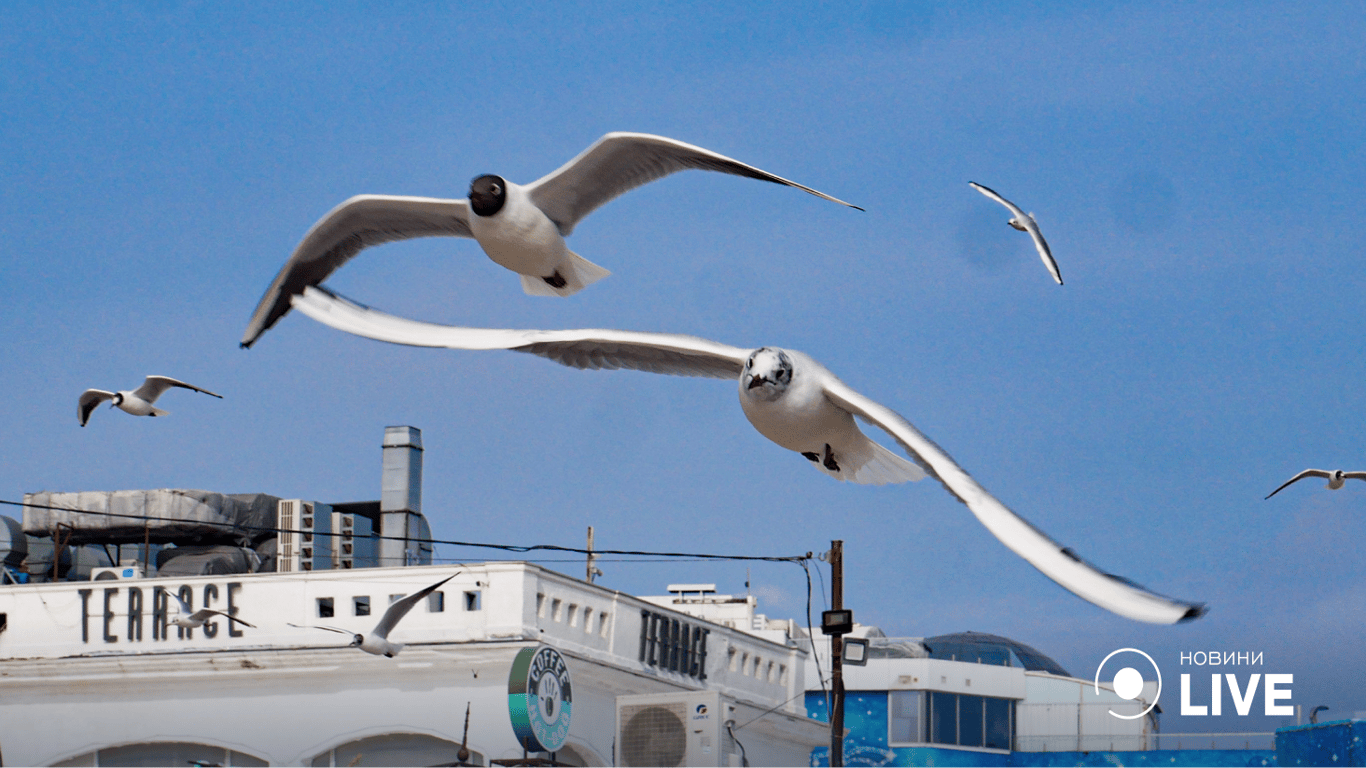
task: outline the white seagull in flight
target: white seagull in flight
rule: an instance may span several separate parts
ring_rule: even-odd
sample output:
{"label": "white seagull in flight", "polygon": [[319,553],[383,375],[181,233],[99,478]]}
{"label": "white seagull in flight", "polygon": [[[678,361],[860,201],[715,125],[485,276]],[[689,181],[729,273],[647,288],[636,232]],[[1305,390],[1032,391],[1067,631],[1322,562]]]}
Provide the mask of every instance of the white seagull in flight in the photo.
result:
{"label": "white seagull in flight", "polygon": [[1328,479],[1329,481],[1326,487],[1334,491],[1343,487],[1346,479],[1353,479],[1366,480],[1366,471],[1358,471],[1346,472],[1339,470],[1328,471],[1319,469],[1306,469],[1284,483],[1264,498],[1269,499],[1281,490],[1294,483],[1306,477],[1316,477]]}
{"label": "white seagull in flight", "polygon": [[1015,229],[1029,233],[1044,264],[1059,285],[1063,284],[1057,264],[1052,255],[1049,246],[1042,235],[1032,214],[1027,214],[1017,206],[989,188],[974,182],[968,182],[972,187],[991,199],[996,201],[1009,209],[1014,216],[1007,223]]}
{"label": "white seagull in flight", "polygon": [[111,407],[116,407],[132,415],[156,417],[168,415],[167,411],[155,408],[153,404],[164,392],[173,387],[184,388],[199,392],[221,399],[222,396],[201,388],[165,376],[148,376],[140,387],[135,390],[114,392],[92,389],[84,391],[78,401],[78,418],[82,428],[86,425],[92,412],[101,402],[112,401]]}
{"label": "white seagull in flight", "polygon": [[481,175],[472,181],[467,200],[361,194],[342,203],[311,227],[260,301],[240,344],[247,348],[290,309],[290,297],[323,280],[366,247],[416,237],[447,236],[474,238],[492,261],[520,275],[524,292],[533,295],[568,296],[611,273],[570,251],[564,239],[592,211],[625,192],[678,171],[693,169],[715,171],[791,186],[842,205],[858,208],[839,199],[708,150],[665,137],[635,133],[609,133],[561,168],[525,187],[495,175]]}
{"label": "white seagull in flight", "polygon": [[[352,640],[349,647],[358,647],[367,653],[393,658],[406,646],[388,641],[388,635],[405,615],[421,600],[461,572],[457,572],[430,586],[396,601],[390,605],[381,619],[371,632],[364,634],[334,627],[315,625],[311,628],[322,629],[351,636]],[[291,627],[309,628],[290,623]]]}
{"label": "white seagull in flight", "polygon": [[194,612],[189,604],[175,591],[168,589],[164,589],[165,594],[176,603],[178,613],[170,623],[188,629],[201,628],[207,620],[213,616],[222,616],[232,622],[236,622],[255,629],[255,625],[220,611],[205,608]]}
{"label": "white seagull in flight", "polygon": [[[819,363],[801,352],[775,348],[743,349],[691,336],[611,330],[508,330],[443,326],[400,318],[356,304],[320,288],[310,287],[292,301],[298,309],[321,323],[361,336],[406,345],[476,350],[504,349],[536,354],[570,367],[598,369],[628,368],[658,373],[738,380],[740,407],[753,426],[768,439],[807,458],[816,469],[841,480],[873,484],[917,480],[929,473],[970,509],[980,522],[1006,546],[1063,587],[1082,598],[1121,616],[1162,625],[1196,618],[1204,613],[1204,605],[1176,600],[1147,591],[1124,578],[1105,573],[1056,542],[999,502],[937,445],[896,412],[856,392]],[[909,462],[867,438],[855,424],[855,416],[889,434],[911,458]]]}

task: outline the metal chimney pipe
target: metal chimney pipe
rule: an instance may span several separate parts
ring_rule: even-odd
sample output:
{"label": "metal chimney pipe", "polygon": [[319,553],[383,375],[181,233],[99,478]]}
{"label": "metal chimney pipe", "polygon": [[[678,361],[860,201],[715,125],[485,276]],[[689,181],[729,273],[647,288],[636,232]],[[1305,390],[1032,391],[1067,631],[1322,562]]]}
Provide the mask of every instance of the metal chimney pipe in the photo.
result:
{"label": "metal chimney pipe", "polygon": [[407,539],[419,533],[417,519],[421,512],[422,446],[420,429],[409,426],[387,426],[385,430],[383,445],[383,463],[381,509],[381,535],[385,537],[379,541],[379,566],[403,566],[409,564]]}

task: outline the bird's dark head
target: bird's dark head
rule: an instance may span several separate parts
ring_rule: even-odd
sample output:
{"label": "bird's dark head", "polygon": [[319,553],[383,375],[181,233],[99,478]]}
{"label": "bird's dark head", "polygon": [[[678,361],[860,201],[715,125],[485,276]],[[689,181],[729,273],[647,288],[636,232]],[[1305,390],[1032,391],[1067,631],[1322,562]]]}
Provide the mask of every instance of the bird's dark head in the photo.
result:
{"label": "bird's dark head", "polygon": [[122,393],[115,393],[111,400],[111,408],[119,406],[124,402],[124,397]]}
{"label": "bird's dark head", "polygon": [[1344,470],[1339,469],[1332,472],[1332,481],[1340,481],[1344,480]]}
{"label": "bird's dark head", "polygon": [[475,178],[471,183],[469,194],[469,199],[472,211],[477,215],[483,217],[493,216],[500,211],[506,202],[507,194],[507,184],[504,179],[498,176],[486,174]]}
{"label": "bird's dark head", "polygon": [[742,390],[751,397],[763,400],[773,400],[782,395],[788,388],[792,382],[794,370],[792,360],[783,350],[765,347],[757,350],[749,356],[741,377]]}
{"label": "bird's dark head", "polygon": [[353,634],[353,639],[351,643],[350,642],[350,647],[358,647],[362,645],[365,639],[363,635],[359,634]]}

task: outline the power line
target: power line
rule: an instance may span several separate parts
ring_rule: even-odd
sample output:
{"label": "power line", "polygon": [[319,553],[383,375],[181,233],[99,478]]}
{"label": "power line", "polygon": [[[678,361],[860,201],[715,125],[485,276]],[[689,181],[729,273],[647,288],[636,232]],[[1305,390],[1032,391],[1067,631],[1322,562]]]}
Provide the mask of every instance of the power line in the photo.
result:
{"label": "power line", "polygon": [[[800,563],[813,557],[811,552],[796,556],[723,555],[719,554],[600,549],[595,548],[592,553],[626,556],[676,558],[688,558],[704,561],[712,560],[784,562]],[[493,549],[518,553],[542,551],[588,554],[588,549],[547,544],[529,545],[516,545],[436,539],[422,539],[398,536],[373,535],[367,538],[382,540],[394,540],[422,544],[435,544]],[[122,518],[152,522],[188,522],[183,520],[145,515],[96,511],[11,501],[0,499],[0,504],[38,509]],[[295,529],[284,529],[276,527],[196,521],[200,524],[222,527],[228,532],[255,531],[269,533],[296,533]],[[315,531],[313,535],[338,537],[348,535],[340,532],[327,532]]]}

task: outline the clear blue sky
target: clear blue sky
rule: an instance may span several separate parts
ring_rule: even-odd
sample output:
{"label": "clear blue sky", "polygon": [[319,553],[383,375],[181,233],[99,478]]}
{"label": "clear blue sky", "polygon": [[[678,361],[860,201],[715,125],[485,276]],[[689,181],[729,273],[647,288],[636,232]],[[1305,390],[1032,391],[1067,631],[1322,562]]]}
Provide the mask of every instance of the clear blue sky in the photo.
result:
{"label": "clear blue sky", "polygon": [[[848,602],[859,620],[903,636],[972,630],[1002,633],[1041,648],[1082,678],[1113,648],[1144,648],[1174,680],[1182,651],[1261,651],[1266,664],[1234,672],[1294,673],[1294,702],[1344,715],[1366,708],[1366,483],[1329,493],[1316,480],[1261,498],[1304,467],[1362,469],[1363,355],[1363,107],[1366,103],[1366,18],[1354,4],[1181,3],[932,5],[871,2],[844,6],[761,3],[688,6],[223,4],[7,6],[0,10],[0,354],[9,395],[1,400],[0,499],[30,492],[178,487],[334,500],[378,499],[383,426],[420,426],[426,444],[424,506],[437,538],[578,546],[592,524],[600,547],[788,556],[846,541]],[[658,133],[713,149],[866,207],[863,214],[778,186],[697,171],[673,176],[614,201],[583,221],[569,245],[615,274],[568,300],[529,297],[470,240],[418,240],[367,251],[329,281],[340,292],[397,314],[463,325],[541,328],[607,327],[696,334],[737,345],[799,348],[919,426],[1009,506],[1092,561],[1163,593],[1209,603],[1210,615],[1186,626],[1154,627],[1115,617],[1068,594],[1005,549],[935,482],[877,488],[838,484],[752,430],[729,382],[567,369],[527,355],[407,349],[343,335],[292,312],[247,352],[236,345],[261,294],[312,222],[352,194],[375,193],[460,197],[480,172],[531,182],[612,130]],[[176,390],[161,401],[170,418],[136,419],[103,409],[81,430],[75,400],[84,388],[132,388],[148,373],[173,376],[224,394],[222,401]],[[743,563],[603,564],[605,586],[655,595],[670,581],[716,581],[722,591],[744,592]],[[984,182],[1036,213],[1068,284],[1056,286],[1004,210],[967,186]],[[771,617],[803,613],[806,583],[797,567],[753,565],[751,582]],[[1173,685],[1164,696],[1164,730],[1259,729],[1281,721],[1180,718]],[[485,559],[497,553],[443,546],[440,558]]]}

